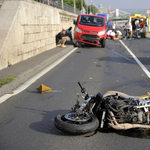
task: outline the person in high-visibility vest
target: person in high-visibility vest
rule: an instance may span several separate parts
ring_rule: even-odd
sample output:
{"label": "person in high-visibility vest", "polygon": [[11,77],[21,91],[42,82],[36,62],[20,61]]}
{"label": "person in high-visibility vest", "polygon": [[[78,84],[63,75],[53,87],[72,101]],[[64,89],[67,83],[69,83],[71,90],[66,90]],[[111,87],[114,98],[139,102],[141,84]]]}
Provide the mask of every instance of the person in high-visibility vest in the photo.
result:
{"label": "person in high-visibility vest", "polygon": [[143,19],[140,19],[139,25],[140,23],[140,28],[143,28],[144,27],[143,23]]}

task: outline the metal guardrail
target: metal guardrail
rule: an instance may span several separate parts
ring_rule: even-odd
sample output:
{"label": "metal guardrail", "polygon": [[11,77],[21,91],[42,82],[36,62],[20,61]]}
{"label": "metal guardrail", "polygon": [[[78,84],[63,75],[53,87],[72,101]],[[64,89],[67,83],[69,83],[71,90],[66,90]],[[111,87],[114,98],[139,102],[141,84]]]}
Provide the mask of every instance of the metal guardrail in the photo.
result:
{"label": "metal guardrail", "polygon": [[80,14],[80,10],[76,9],[74,11],[74,7],[71,6],[65,3],[64,2],[62,7],[62,2],[58,0],[35,0],[35,1],[45,4],[50,5],[50,6],[58,8],[69,12],[74,13],[79,15]]}

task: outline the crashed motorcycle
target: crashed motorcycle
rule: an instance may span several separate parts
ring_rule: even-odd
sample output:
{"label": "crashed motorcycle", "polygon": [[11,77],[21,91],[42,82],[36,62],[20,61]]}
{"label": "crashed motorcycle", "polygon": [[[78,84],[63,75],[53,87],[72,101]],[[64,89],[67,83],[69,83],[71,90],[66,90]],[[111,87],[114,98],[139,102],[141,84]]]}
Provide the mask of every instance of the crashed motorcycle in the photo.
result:
{"label": "crashed motorcycle", "polygon": [[[150,93],[145,94],[147,95],[139,96],[130,96],[126,94],[120,92],[114,91],[109,91],[107,92],[103,95],[99,93],[95,95],[89,95],[86,91],[84,87],[83,88],[79,81],[78,83],[81,89],[81,94],[77,94],[77,100],[75,105],[73,106],[71,111],[65,112],[56,116],[54,120],[54,124],[56,128],[62,131],[72,134],[83,134],[88,133],[94,131],[98,129],[108,128],[112,128],[116,130],[126,130],[135,128],[146,129],[150,129]],[[79,100],[81,96],[84,100],[84,101],[80,106],[80,104]]]}

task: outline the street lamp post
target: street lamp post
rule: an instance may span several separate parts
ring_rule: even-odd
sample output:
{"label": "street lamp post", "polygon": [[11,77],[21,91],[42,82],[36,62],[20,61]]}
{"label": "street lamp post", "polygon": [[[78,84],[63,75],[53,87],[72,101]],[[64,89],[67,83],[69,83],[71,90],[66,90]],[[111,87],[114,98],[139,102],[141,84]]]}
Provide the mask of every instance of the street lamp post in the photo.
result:
{"label": "street lamp post", "polygon": [[[91,11],[91,3],[90,5],[90,13]],[[91,2],[92,4],[92,1]]]}
{"label": "street lamp post", "polygon": [[94,5],[94,12],[96,16],[96,5]]}
{"label": "street lamp post", "polygon": [[62,2],[62,10],[63,8],[63,0],[61,0]]}
{"label": "street lamp post", "polygon": [[93,16],[94,14],[94,6],[95,4],[93,2]]}
{"label": "street lamp post", "polygon": [[76,13],[76,9],[75,0],[74,1],[74,13]]}
{"label": "street lamp post", "polygon": [[87,15],[88,13],[88,4],[87,6]]}
{"label": "street lamp post", "polygon": [[81,0],[81,5],[82,15],[83,13],[83,0]]}

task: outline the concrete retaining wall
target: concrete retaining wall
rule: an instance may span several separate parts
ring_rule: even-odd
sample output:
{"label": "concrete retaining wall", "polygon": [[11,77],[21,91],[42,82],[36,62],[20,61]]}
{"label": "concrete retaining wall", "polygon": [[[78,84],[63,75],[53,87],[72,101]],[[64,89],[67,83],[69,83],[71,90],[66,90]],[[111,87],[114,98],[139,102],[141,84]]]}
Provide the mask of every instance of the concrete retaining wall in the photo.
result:
{"label": "concrete retaining wall", "polygon": [[0,9],[0,65],[0,70],[14,64],[27,59],[45,51],[49,50],[55,47],[56,46],[55,41],[55,37],[58,32],[63,28],[65,29],[71,27],[69,26],[73,26],[73,20],[77,18],[77,15],[60,10],[47,5],[32,1],[5,1]]}
{"label": "concrete retaining wall", "polygon": [[0,8],[2,5],[4,0],[0,0]]}

